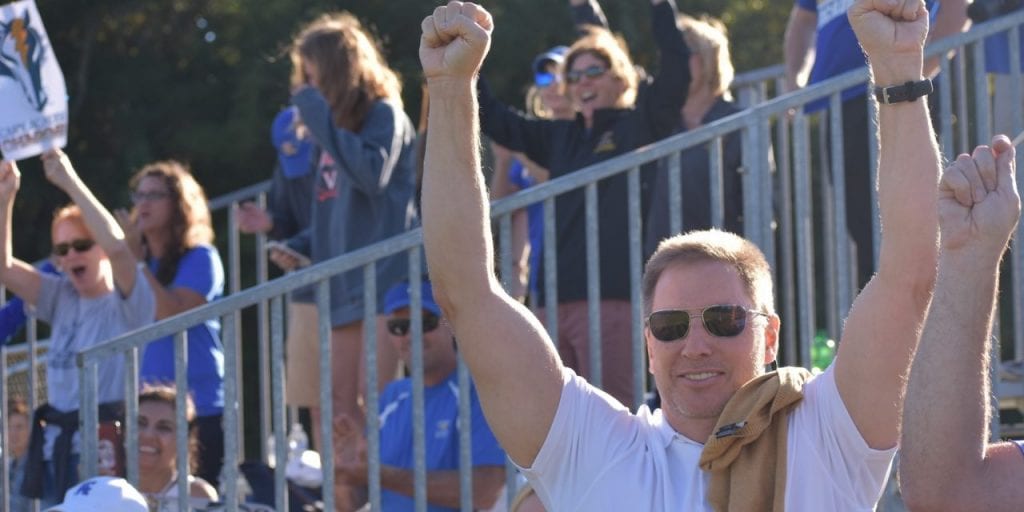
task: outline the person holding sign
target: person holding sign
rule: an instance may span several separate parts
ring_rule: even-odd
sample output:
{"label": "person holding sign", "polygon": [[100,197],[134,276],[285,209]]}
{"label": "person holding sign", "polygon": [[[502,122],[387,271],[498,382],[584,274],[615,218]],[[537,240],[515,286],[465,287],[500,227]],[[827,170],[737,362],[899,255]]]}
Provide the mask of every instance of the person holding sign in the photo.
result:
{"label": "person holding sign", "polygon": [[[47,359],[47,394],[49,401],[35,413],[22,494],[41,499],[44,506],[54,505],[77,480],[76,469],[78,457],[74,450],[73,436],[78,427],[79,375],[74,357],[82,350],[154,321],[156,307],[153,291],[137,265],[137,261],[126,242],[125,235],[113,217],[100,203],[76,173],[67,155],[56,149],[42,155],[47,179],[69,195],[75,203],[57,210],[51,228],[54,258],[62,275],[47,274],[12,256],[12,216],[14,200],[20,185],[20,173],[14,161],[0,162],[0,282],[28,304],[35,306],[38,317],[51,324],[51,346]],[[99,363],[98,374],[105,376],[98,384],[101,421],[108,410],[114,415],[123,399],[125,371],[123,358],[110,358]]]}

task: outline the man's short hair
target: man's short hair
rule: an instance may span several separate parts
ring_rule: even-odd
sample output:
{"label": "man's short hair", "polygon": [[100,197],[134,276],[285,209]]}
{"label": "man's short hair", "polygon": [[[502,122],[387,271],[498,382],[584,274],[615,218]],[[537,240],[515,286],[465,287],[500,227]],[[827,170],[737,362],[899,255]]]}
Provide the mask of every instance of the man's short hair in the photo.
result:
{"label": "man's short hair", "polygon": [[573,43],[562,67],[563,79],[568,83],[567,77],[575,60],[583,54],[590,54],[607,65],[609,72],[625,84],[625,89],[619,105],[623,107],[630,106],[635,102],[639,79],[639,75],[629,55],[628,49],[624,40],[601,27],[593,26],[588,26],[583,36]]}
{"label": "man's short hair", "polygon": [[683,35],[684,40],[692,55],[700,56],[702,62],[703,80],[708,87],[717,95],[724,95],[728,98],[728,91],[734,77],[734,70],[730,54],[728,37],[725,25],[719,20],[706,15],[697,18],[684,14],[678,14],[677,19],[677,24]]}
{"label": "man's short hair", "polygon": [[735,234],[714,230],[693,231],[668,238],[662,241],[655,252],[647,262],[642,282],[645,317],[651,313],[654,292],[658,281],[665,270],[671,266],[710,262],[720,262],[733,266],[737,271],[748,294],[754,303],[755,309],[770,315],[775,315],[772,277],[770,267],[762,251],[749,241]]}

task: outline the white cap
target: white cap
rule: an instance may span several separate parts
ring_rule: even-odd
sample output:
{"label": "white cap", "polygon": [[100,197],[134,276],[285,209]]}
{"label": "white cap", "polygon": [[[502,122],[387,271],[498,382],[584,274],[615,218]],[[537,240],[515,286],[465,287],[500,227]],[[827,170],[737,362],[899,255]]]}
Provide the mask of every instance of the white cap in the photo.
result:
{"label": "white cap", "polygon": [[148,512],[148,507],[145,499],[140,492],[122,478],[104,476],[89,479],[79,483],[68,490],[65,495],[63,503],[45,510],[44,512]]}

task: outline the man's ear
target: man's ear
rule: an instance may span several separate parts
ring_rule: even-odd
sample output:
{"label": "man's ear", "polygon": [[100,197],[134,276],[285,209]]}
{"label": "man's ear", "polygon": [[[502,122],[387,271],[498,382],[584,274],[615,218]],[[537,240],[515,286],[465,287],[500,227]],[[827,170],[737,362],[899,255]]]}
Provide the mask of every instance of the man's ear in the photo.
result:
{"label": "man's ear", "polygon": [[777,315],[768,316],[768,322],[764,329],[765,351],[764,365],[768,365],[775,361],[777,357],[779,331],[781,323]]}

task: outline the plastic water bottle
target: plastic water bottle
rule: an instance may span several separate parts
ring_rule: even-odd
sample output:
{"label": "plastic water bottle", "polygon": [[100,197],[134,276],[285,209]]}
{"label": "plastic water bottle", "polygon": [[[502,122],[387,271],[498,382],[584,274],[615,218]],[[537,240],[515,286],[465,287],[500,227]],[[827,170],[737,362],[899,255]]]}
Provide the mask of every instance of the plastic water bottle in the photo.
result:
{"label": "plastic water bottle", "polygon": [[302,426],[301,423],[296,422],[291,425],[288,436],[289,456],[289,461],[300,459],[302,455],[308,448],[309,444],[307,435]]}

